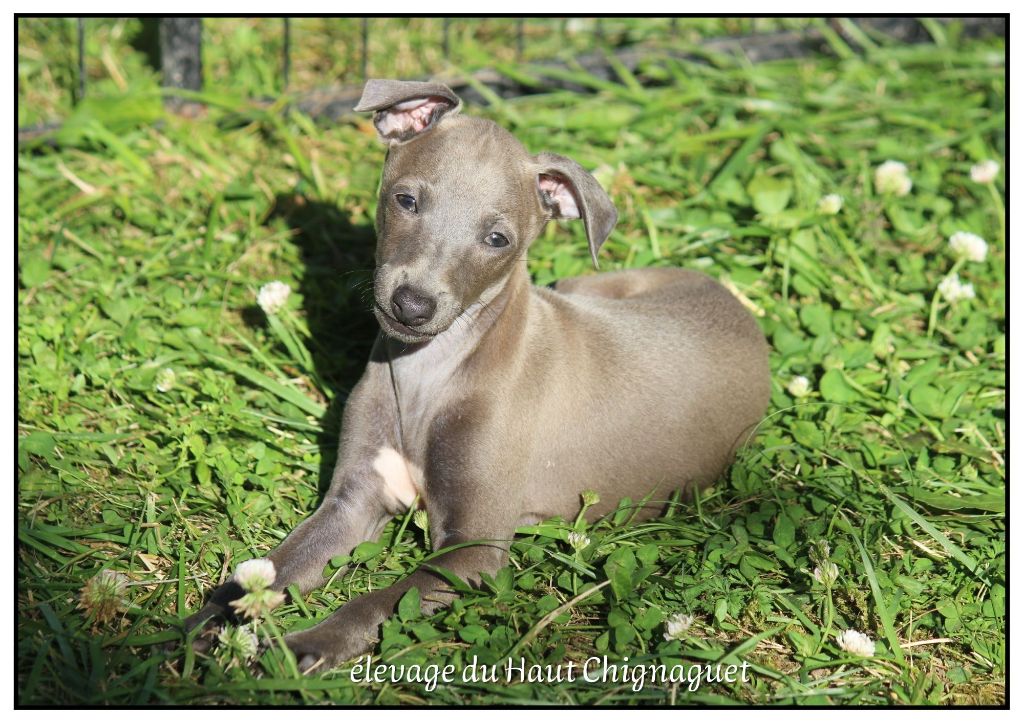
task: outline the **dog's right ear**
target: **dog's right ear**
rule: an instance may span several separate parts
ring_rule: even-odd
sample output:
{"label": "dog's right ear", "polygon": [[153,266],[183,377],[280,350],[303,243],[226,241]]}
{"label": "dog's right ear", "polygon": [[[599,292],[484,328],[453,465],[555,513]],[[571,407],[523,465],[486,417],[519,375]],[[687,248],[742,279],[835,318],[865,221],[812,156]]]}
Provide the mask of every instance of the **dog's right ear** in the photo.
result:
{"label": "dog's right ear", "polygon": [[374,123],[381,138],[390,144],[408,141],[429,130],[437,124],[443,116],[457,113],[461,107],[461,101],[450,88],[443,84],[435,83],[371,79],[366,82],[361,98],[354,111],[375,111]]}

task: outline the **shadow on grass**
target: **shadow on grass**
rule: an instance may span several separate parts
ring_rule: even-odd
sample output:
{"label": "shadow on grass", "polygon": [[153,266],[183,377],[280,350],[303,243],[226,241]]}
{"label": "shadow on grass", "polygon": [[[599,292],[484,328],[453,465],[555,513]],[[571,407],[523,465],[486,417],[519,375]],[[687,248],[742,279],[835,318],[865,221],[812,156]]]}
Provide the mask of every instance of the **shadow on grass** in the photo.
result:
{"label": "shadow on grass", "polygon": [[321,451],[318,490],[321,500],[329,485],[336,457],[341,417],[348,394],[363,372],[380,326],[371,312],[375,241],[374,229],[368,225],[354,225],[343,211],[333,204],[313,200],[297,194],[278,194],[270,219],[283,219],[293,231],[293,244],[299,248],[304,268],[299,289],[312,340],[309,349],[317,375],[334,396],[324,417],[320,420],[322,429],[317,440]]}

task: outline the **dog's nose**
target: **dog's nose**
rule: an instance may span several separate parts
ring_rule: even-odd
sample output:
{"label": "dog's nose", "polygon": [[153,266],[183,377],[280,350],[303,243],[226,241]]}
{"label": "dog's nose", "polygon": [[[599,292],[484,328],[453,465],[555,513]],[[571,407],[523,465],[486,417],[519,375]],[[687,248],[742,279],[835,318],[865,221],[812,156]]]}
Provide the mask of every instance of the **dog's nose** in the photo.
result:
{"label": "dog's nose", "polygon": [[436,302],[433,298],[419,294],[406,285],[402,285],[396,289],[391,300],[391,306],[395,316],[399,321],[411,327],[419,326],[426,323],[433,317],[436,307]]}

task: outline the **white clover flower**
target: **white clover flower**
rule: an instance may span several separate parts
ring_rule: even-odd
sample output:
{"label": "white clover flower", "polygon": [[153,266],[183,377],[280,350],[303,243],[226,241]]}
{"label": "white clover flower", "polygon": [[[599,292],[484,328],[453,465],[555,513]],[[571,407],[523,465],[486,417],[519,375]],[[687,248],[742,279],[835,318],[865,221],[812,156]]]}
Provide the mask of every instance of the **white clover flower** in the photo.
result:
{"label": "white clover flower", "polygon": [[744,100],[742,106],[745,111],[752,113],[762,111],[774,111],[783,108],[778,102],[769,99],[757,98],[749,98]]}
{"label": "white clover flower", "polygon": [[567,534],[567,542],[577,551],[583,550],[592,543],[589,537],[583,533],[574,531]]}
{"label": "white clover flower", "polygon": [[273,562],[265,558],[257,558],[245,561],[237,567],[233,576],[235,581],[248,592],[260,591],[270,586],[276,578],[276,570]]}
{"label": "white clover flower", "polygon": [[291,288],[288,284],[278,281],[274,281],[262,286],[258,293],[257,300],[258,304],[265,313],[269,315],[275,314],[283,308],[291,292]]}
{"label": "white clover flower", "polygon": [[804,376],[797,376],[792,378],[786,388],[789,393],[794,397],[801,398],[809,394],[810,390],[810,382],[808,378]]}
{"label": "white clover flower", "polygon": [[835,583],[839,576],[839,568],[835,563],[827,561],[818,566],[816,566],[812,573],[815,580],[826,587],[830,587]]}
{"label": "white clover flower", "polygon": [[664,638],[666,640],[677,640],[683,638],[694,622],[694,617],[687,614],[676,614],[671,616],[666,620]]}
{"label": "white clover flower", "polygon": [[169,392],[175,386],[176,376],[174,370],[168,367],[160,370],[156,375],[154,387],[156,391],[163,393]]}
{"label": "white clover flower", "polygon": [[820,213],[828,215],[834,215],[838,214],[842,207],[843,201],[843,197],[838,194],[829,194],[824,196],[819,200],[817,209]]}
{"label": "white clover flower", "polygon": [[849,628],[837,637],[837,643],[842,650],[849,653],[863,657],[871,657],[874,655],[875,647],[874,643],[869,636]]}
{"label": "white clover flower", "polygon": [[259,648],[259,641],[248,625],[239,627],[225,627],[218,636],[219,642],[233,653],[237,653],[238,657],[248,660],[256,656]]}
{"label": "white clover flower", "polygon": [[875,169],[875,188],[879,193],[892,194],[896,196],[906,196],[912,188],[913,184],[908,174],[907,167],[903,162],[888,160]]}
{"label": "white clover flower", "polygon": [[964,299],[971,299],[975,298],[975,291],[972,283],[961,283],[958,273],[948,276],[939,284],[938,289],[939,293],[951,304]]}
{"label": "white clover flower", "polygon": [[264,616],[284,601],[285,597],[284,593],[268,589],[276,577],[276,572],[273,562],[264,558],[257,558],[243,562],[236,568],[233,578],[248,593],[238,599],[233,601],[229,604],[239,613],[250,618],[258,618]]}
{"label": "white clover flower", "polygon": [[588,18],[573,17],[568,20],[565,25],[565,31],[571,35],[583,32],[588,28]]}
{"label": "white clover flower", "polygon": [[809,556],[811,560],[817,564],[821,564],[828,561],[831,553],[830,544],[827,540],[821,539],[811,543],[809,551]]}
{"label": "white clover flower", "polygon": [[127,589],[129,580],[124,574],[110,570],[104,569],[86,583],[80,593],[79,605],[92,619],[96,623],[102,623],[115,617],[117,613],[127,606]]}
{"label": "white clover flower", "polygon": [[949,245],[957,255],[975,262],[982,262],[986,259],[988,245],[985,240],[975,234],[963,231],[960,231],[953,234],[949,239]]}
{"label": "white clover flower", "polygon": [[284,593],[267,589],[262,589],[248,593],[240,598],[229,603],[238,613],[251,618],[258,618],[264,616],[284,601],[285,597]]}
{"label": "white clover flower", "polygon": [[987,184],[994,181],[1000,169],[1000,165],[997,161],[989,159],[981,162],[972,166],[970,170],[970,176],[973,181],[980,184]]}

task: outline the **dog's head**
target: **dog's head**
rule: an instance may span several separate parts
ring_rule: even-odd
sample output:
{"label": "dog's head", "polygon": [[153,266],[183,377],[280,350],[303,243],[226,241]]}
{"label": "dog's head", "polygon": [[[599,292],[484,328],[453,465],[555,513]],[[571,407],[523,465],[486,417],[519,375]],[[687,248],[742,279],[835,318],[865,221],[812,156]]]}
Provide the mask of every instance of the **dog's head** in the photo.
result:
{"label": "dog's head", "polygon": [[375,282],[375,313],[386,334],[406,342],[423,342],[444,331],[473,304],[491,302],[549,219],[583,219],[595,265],[598,251],[616,222],[616,210],[598,182],[574,160],[548,153],[532,155],[508,132],[490,121],[460,115],[461,101],[445,84],[369,80],[356,111],[374,111],[374,122],[380,136],[388,145],[376,218],[377,242]]}

